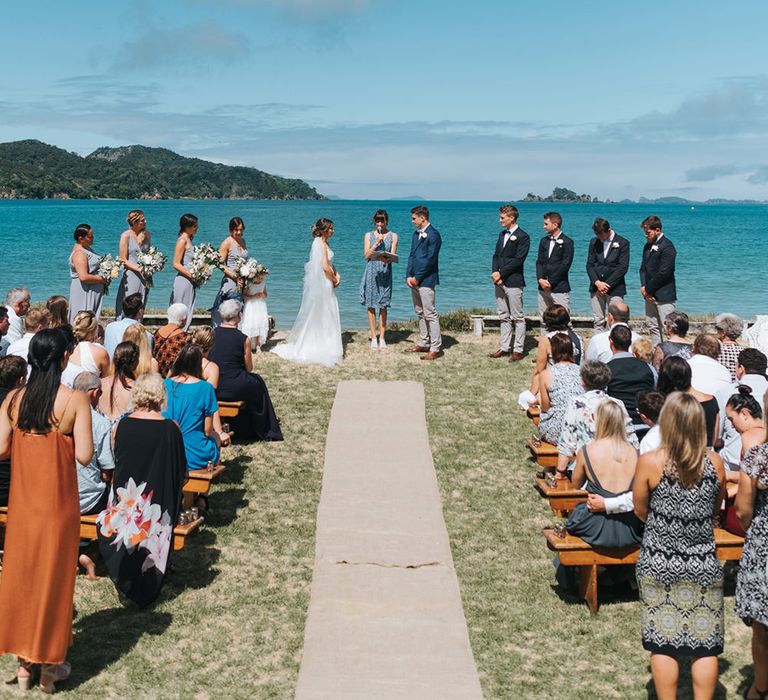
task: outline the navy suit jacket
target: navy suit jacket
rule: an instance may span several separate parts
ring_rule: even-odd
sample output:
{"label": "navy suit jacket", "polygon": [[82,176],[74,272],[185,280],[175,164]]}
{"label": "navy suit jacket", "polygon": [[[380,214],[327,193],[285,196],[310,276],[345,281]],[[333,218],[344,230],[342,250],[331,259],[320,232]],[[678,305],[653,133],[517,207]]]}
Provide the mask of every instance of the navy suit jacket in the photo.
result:
{"label": "navy suit jacket", "polygon": [[552,237],[545,235],[540,241],[536,263],[537,279],[545,279],[551,284],[551,293],[562,293],[571,291],[568,277],[574,254],[574,242],[562,232],[558,238],[563,244],[554,243],[551,258],[549,254],[549,244]]}
{"label": "navy suit jacket", "polygon": [[608,295],[626,296],[626,287],[625,276],[629,268],[630,250],[630,242],[616,233],[614,239],[606,257],[603,257],[603,242],[596,237],[589,246],[586,268],[590,281],[589,293],[596,293],[595,281],[601,281],[607,283],[610,288]]}
{"label": "navy suit jacket", "polygon": [[431,224],[426,228],[427,238],[421,238],[416,230],[412,237],[412,243],[407,265],[406,278],[415,277],[419,286],[433,288],[439,284],[438,257],[442,241],[439,232]]}
{"label": "navy suit jacket", "polygon": [[[670,240],[665,235],[654,244],[646,243],[643,250],[642,261],[640,272],[641,286],[645,287],[646,293],[662,303],[668,303],[676,301],[675,269],[676,249]],[[653,250],[654,246],[658,250]]]}
{"label": "navy suit jacket", "polygon": [[499,272],[504,286],[512,288],[525,288],[524,269],[524,264],[530,248],[530,237],[523,229],[518,227],[514,234],[515,240],[510,239],[505,246],[504,241],[507,229],[500,232],[492,260],[492,272]]}

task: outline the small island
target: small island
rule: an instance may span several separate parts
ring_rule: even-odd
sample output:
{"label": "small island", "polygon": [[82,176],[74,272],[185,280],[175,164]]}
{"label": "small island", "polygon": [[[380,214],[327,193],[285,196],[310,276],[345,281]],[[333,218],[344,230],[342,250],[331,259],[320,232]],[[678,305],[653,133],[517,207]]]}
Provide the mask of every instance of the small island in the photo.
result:
{"label": "small island", "polygon": [[542,202],[565,203],[601,203],[600,199],[587,194],[578,195],[575,191],[565,188],[559,187],[555,187],[551,195],[544,197],[529,192],[524,198],[518,201],[527,202]]}

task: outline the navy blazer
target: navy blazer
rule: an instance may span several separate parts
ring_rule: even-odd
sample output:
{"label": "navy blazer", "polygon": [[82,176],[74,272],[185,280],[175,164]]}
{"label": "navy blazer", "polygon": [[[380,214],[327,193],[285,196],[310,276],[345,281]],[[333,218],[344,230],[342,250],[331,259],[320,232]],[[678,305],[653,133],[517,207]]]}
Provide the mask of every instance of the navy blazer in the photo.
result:
{"label": "navy blazer", "polygon": [[647,294],[655,298],[657,302],[668,303],[676,301],[675,267],[676,249],[670,240],[665,235],[654,244],[646,243],[643,250],[640,272],[641,286],[644,286]]}
{"label": "navy blazer", "polygon": [[629,268],[630,250],[630,242],[626,239],[616,234],[606,257],[603,256],[603,241],[595,237],[589,246],[586,268],[590,281],[589,293],[596,293],[595,281],[601,281],[607,283],[610,288],[608,294],[612,296],[626,296],[625,276]]}
{"label": "navy blazer", "polygon": [[546,235],[540,240],[536,265],[537,279],[546,279],[551,285],[550,293],[562,293],[571,291],[568,277],[574,254],[574,242],[562,232],[557,239],[562,241],[562,245],[556,241],[550,258],[549,251],[550,235]]}
{"label": "navy blazer", "polygon": [[442,241],[439,232],[431,224],[426,228],[427,238],[420,238],[418,231],[414,231],[412,238],[412,243],[407,265],[406,278],[415,277],[419,286],[433,288],[439,284],[439,278],[438,257]]}
{"label": "navy blazer", "polygon": [[511,237],[505,246],[504,239],[508,229],[501,230],[498,238],[492,260],[492,272],[499,272],[504,286],[512,288],[525,288],[524,269],[524,264],[530,249],[530,239],[528,234],[520,227],[513,233],[514,241]]}

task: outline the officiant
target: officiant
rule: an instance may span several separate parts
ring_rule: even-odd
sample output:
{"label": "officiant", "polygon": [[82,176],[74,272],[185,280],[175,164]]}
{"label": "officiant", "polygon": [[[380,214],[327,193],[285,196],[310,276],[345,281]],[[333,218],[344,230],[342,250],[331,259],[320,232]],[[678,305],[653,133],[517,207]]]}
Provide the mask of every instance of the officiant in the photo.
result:
{"label": "officiant", "polygon": [[[382,253],[396,254],[398,242],[398,235],[388,229],[388,213],[381,208],[373,215],[374,230],[367,232],[364,236],[364,256],[367,262],[360,286],[360,299],[363,306],[367,307],[370,332],[370,349],[386,349],[385,335],[388,309],[391,305],[392,285],[392,272],[391,261],[381,259],[388,257]],[[377,309],[379,314],[379,330],[377,343],[376,318]]]}

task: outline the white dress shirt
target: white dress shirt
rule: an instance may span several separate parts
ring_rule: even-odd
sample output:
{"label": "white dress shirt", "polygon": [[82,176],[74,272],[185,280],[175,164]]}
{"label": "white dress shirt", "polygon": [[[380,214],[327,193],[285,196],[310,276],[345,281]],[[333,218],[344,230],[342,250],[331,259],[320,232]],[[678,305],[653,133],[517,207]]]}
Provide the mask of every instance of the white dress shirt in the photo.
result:
{"label": "white dress shirt", "polygon": [[[586,354],[586,360],[599,361],[607,364],[609,360],[614,356],[610,348],[609,339],[610,330],[615,326],[620,325],[629,325],[623,322],[615,323],[606,331],[593,335],[589,341]],[[633,343],[641,337],[632,330],[631,339]]]}
{"label": "white dress shirt", "polygon": [[695,354],[688,361],[692,371],[691,383],[692,387],[698,391],[715,396],[718,396],[722,391],[726,391],[732,387],[730,371],[722,365],[716,360],[708,356],[699,354]]}
{"label": "white dress shirt", "polygon": [[8,304],[7,309],[9,321],[9,328],[5,338],[11,343],[18,340],[23,336],[25,331],[23,318],[18,316],[12,307]]}
{"label": "white dress shirt", "polygon": [[515,233],[519,228],[518,224],[515,224],[505,232],[505,235],[503,245],[506,246],[509,241]]}

